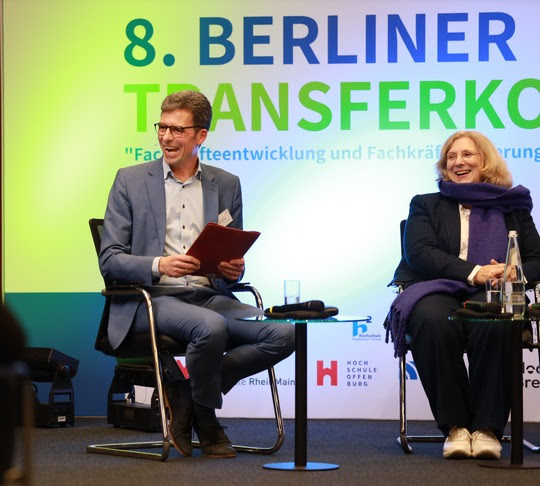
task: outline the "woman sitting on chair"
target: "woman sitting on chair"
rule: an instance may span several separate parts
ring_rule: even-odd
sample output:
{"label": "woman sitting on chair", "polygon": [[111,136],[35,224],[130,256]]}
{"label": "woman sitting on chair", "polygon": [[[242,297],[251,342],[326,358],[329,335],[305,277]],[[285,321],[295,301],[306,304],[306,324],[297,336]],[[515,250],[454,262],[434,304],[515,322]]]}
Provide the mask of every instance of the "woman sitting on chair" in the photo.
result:
{"label": "woman sitting on chair", "polygon": [[[508,231],[517,230],[526,281],[540,280],[540,239],[531,216],[532,202],[529,190],[521,186],[512,187],[512,178],[505,162],[490,140],[478,132],[460,130],[445,141],[437,168],[440,192],[415,196],[412,200],[404,234],[404,255],[396,271],[394,281],[404,282],[404,290],[391,305],[390,320],[396,355],[402,356],[405,351],[405,331],[411,338],[410,349],[438,427],[446,437],[442,452],[445,458],[499,459],[501,452],[500,441],[510,412],[510,327],[501,322],[483,323],[449,321],[448,317],[458,309],[465,300],[485,300],[484,285],[487,279],[503,276]],[[464,361],[464,351],[468,358],[468,371]]]}

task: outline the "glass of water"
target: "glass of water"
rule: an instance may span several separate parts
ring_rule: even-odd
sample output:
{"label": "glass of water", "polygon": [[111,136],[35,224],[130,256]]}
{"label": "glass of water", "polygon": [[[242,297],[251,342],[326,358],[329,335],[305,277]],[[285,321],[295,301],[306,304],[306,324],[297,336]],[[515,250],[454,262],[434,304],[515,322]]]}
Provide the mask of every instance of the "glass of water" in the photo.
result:
{"label": "glass of water", "polygon": [[284,304],[296,304],[300,302],[300,280],[284,280]]}
{"label": "glass of water", "polygon": [[503,278],[492,278],[487,280],[485,284],[486,288],[486,301],[489,303],[496,303],[502,306],[502,300]]}

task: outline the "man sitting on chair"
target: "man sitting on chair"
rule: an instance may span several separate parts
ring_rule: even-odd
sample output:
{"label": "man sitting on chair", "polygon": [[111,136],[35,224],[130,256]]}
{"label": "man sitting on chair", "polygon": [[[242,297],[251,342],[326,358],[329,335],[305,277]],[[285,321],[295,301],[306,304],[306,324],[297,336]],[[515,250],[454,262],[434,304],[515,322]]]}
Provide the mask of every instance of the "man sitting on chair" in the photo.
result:
{"label": "man sitting on chair", "polygon": [[[192,428],[198,435],[203,453],[212,457],[233,457],[237,454],[216,418],[215,409],[222,407],[222,393],[226,393],[241,379],[269,368],[290,355],[294,349],[294,329],[292,325],[240,321],[236,318],[262,314],[259,309],[239,302],[227,288],[241,279],[245,270],[243,258],[220,263],[218,268],[223,278],[209,278],[193,275],[200,267],[200,261],[186,253],[206,224],[212,222],[242,229],[242,199],[239,178],[221,169],[199,163],[198,150],[207,137],[212,115],[211,105],[203,94],[192,91],[182,91],[167,96],[162,103],[160,122],[155,125],[163,157],[157,160],[119,170],[109,195],[99,260],[102,273],[106,281],[127,282],[137,281],[150,289],[157,331],[187,343],[186,363],[190,379],[185,381],[171,356],[164,366],[169,376],[165,385],[165,397],[171,420],[170,431],[175,448],[186,457],[192,454]],[[116,349],[129,333],[147,333],[149,324],[146,309],[138,297],[114,297],[111,305],[108,332],[111,345]]]}

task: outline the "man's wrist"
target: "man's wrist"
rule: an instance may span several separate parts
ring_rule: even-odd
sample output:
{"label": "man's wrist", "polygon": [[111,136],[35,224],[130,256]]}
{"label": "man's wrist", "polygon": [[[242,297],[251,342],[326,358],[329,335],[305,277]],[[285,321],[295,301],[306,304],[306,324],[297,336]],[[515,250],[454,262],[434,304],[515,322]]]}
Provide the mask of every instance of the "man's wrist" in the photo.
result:
{"label": "man's wrist", "polygon": [[160,278],[162,274],[160,270],[160,262],[162,257],[161,256],[159,257],[154,258],[152,265],[152,274],[153,278]]}

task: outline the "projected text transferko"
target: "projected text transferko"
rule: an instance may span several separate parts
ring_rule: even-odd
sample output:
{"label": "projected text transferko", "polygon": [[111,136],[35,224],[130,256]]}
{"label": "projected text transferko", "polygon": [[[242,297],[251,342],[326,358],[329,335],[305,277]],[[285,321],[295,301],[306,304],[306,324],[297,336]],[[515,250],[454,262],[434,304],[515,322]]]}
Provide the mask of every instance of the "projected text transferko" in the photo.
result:
{"label": "projected text transferko", "polygon": [[[250,106],[241,105],[239,100],[246,93],[246,85],[236,86],[235,80],[219,78],[205,94],[211,99],[214,114],[211,131],[221,124],[229,124],[237,132],[266,130],[287,131],[294,127],[311,132],[319,132],[331,127],[345,132],[366,123],[381,130],[427,130],[433,128],[455,129],[459,127],[476,129],[480,120],[487,120],[493,128],[501,129],[511,126],[529,130],[540,127],[540,110],[531,108],[539,105],[540,81],[535,75],[519,79],[503,78],[483,80],[471,79],[464,68],[471,62],[514,62],[520,56],[511,45],[518,26],[510,14],[502,12],[480,12],[476,14],[458,13],[419,14],[404,19],[398,14],[360,16],[355,20],[358,30],[354,37],[358,42],[340,46],[340,26],[345,19],[332,15],[317,19],[309,16],[243,17],[235,21],[222,17],[199,17],[199,66],[209,70],[229,64],[237,66],[302,66],[333,65],[350,66],[346,80],[311,78],[298,83],[284,72],[288,80],[266,81],[253,80],[248,83]],[[148,19],[138,18],[127,23],[125,31],[128,42],[124,47],[124,58],[129,65],[141,69],[159,62],[158,50],[154,43],[155,27]],[[132,97],[136,113],[136,131],[145,133],[150,125],[147,115],[149,104],[171,92],[183,89],[200,89],[180,72],[176,83],[125,83],[124,92]],[[411,62],[418,65],[429,64],[461,66],[464,77],[458,81],[432,75],[430,79],[408,80],[402,74],[408,70],[400,69],[398,79],[376,80],[360,67],[375,64],[411,66]],[[173,68],[176,56],[168,52],[162,56],[163,65]],[[434,40],[430,49],[428,37]]]}

